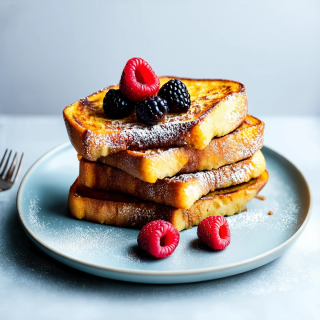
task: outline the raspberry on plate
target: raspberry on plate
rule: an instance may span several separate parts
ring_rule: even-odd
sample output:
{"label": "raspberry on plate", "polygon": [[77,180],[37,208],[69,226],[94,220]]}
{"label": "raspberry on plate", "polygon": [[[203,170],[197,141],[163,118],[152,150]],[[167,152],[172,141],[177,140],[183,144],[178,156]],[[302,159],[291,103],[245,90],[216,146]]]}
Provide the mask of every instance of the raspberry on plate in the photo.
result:
{"label": "raspberry on plate", "polygon": [[155,125],[163,120],[168,111],[167,102],[159,97],[157,96],[153,96],[142,100],[137,104],[136,109],[136,115],[139,121],[145,124],[151,125]]}
{"label": "raspberry on plate", "polygon": [[137,241],[140,248],[141,248],[153,256],[157,258],[163,258],[167,257],[173,253],[179,243],[180,235],[177,229],[170,223],[163,220],[155,220],[145,225],[141,230],[138,236]]}
{"label": "raspberry on plate", "polygon": [[132,101],[136,102],[143,99],[151,96],[156,95],[159,90],[160,82],[157,76],[150,66],[147,62],[140,58],[131,58],[126,64],[123,71],[120,81],[120,89],[123,95]]}
{"label": "raspberry on plate", "polygon": [[216,251],[222,250],[226,248],[230,243],[231,236],[230,231],[228,224],[227,219],[222,216],[209,216],[200,222],[199,226],[198,224],[197,234],[200,240],[208,246]]}

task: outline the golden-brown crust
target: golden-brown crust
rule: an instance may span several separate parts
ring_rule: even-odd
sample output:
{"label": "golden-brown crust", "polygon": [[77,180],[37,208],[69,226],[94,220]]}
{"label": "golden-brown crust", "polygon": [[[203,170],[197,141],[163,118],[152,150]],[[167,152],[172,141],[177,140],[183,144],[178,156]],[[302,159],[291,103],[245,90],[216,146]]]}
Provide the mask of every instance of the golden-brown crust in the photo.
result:
{"label": "golden-brown crust", "polygon": [[69,210],[72,216],[78,219],[85,219],[93,222],[131,228],[140,228],[150,221],[161,219],[172,223],[179,231],[189,228],[200,223],[200,221],[210,215],[225,215],[229,216],[244,211],[248,202],[252,200],[265,185],[268,180],[268,174],[265,170],[258,178],[253,179],[246,183],[223,189],[217,190],[198,200],[189,210],[177,209],[172,207],[138,199],[131,196],[115,193],[93,190],[80,184],[78,178],[70,189],[68,202]]}
{"label": "golden-brown crust", "polygon": [[266,169],[265,160],[261,152],[260,150],[251,157],[236,163],[208,171],[204,171],[188,174],[184,174],[159,180],[155,183],[148,183],[132,176],[122,170],[103,164],[95,162],[91,162],[83,158],[80,161],[79,179],[81,184],[94,189],[98,189],[106,191],[114,191],[132,195],[137,197],[143,199],[172,206],[177,208],[188,209],[202,196],[216,189],[224,188],[245,182],[260,175]]}
{"label": "golden-brown crust", "polygon": [[97,159],[103,163],[120,169],[146,182],[153,183],[160,179],[173,176],[177,174],[190,173],[199,171],[216,169],[222,166],[240,161],[250,157],[262,147],[263,141],[264,123],[258,119],[248,115],[240,126],[236,130],[222,137],[212,139],[208,146],[202,150],[192,149],[188,147],[162,148],[142,150],[126,150]]}
{"label": "golden-brown crust", "polygon": [[[230,132],[240,125],[247,114],[247,100],[245,87],[236,81],[208,79],[180,79],[185,82],[191,95],[192,102],[190,110],[185,113],[168,115],[165,122],[151,127],[138,123],[134,113],[126,118],[114,121],[106,118],[102,108],[102,101],[105,94],[111,87],[104,89],[65,108],[63,114],[70,140],[78,153],[89,160],[96,161],[99,157],[125,150],[136,150],[163,147],[188,146],[198,149],[203,149],[214,136],[222,136]],[[163,77],[159,79],[162,84],[170,79]]]}

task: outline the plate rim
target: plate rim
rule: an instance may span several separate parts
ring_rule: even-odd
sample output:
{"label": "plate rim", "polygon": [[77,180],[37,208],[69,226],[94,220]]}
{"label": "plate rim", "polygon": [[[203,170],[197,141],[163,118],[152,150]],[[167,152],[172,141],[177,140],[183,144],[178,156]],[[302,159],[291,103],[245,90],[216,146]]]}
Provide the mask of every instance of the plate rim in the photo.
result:
{"label": "plate rim", "polygon": [[50,252],[74,263],[82,265],[86,267],[93,268],[109,272],[120,273],[130,275],[160,276],[181,276],[202,274],[225,271],[231,269],[242,267],[247,265],[267,258],[279,252],[297,239],[305,228],[308,223],[309,222],[312,210],[312,198],[310,186],[301,171],[289,160],[281,154],[271,148],[264,145],[263,147],[268,149],[288,161],[301,176],[306,185],[309,198],[308,206],[304,221],[296,232],[287,240],[278,246],[266,252],[251,258],[239,262],[217,267],[210,267],[198,269],[193,269],[186,271],[162,271],[140,270],[135,270],[123,268],[105,267],[91,263],[86,262],[72,257],[67,254],[62,253],[49,246],[39,239],[26,224],[22,214],[21,199],[24,186],[32,173],[40,163],[44,161],[52,155],[72,145],[70,142],[65,142],[53,148],[38,158],[26,172],[20,184],[17,195],[16,201],[19,219],[25,231],[40,245]]}

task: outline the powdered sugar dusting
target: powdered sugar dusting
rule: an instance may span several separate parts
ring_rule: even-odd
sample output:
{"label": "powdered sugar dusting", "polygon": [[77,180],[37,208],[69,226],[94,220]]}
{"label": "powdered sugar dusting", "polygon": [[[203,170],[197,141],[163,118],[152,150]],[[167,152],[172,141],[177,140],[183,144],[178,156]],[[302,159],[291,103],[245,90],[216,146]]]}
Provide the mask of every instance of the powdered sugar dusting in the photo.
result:
{"label": "powdered sugar dusting", "polygon": [[[57,219],[47,219],[43,214],[42,209],[39,205],[39,197],[33,193],[28,193],[29,211],[27,217],[32,229],[41,234],[41,239],[48,246],[62,252],[68,252],[68,254],[73,256],[84,255],[91,257],[99,256],[100,252],[103,251],[105,255],[112,255],[115,259],[132,263],[137,264],[138,262],[134,253],[130,252],[125,255],[119,253],[118,246],[126,247],[129,244],[135,245],[136,241],[132,236],[127,234],[124,229],[118,228],[107,228],[104,226],[93,224],[88,225],[86,222],[81,222],[70,227]],[[146,262],[140,261],[139,264],[143,264]]]}
{"label": "powdered sugar dusting", "polygon": [[[107,89],[84,99],[66,108],[64,114],[68,119],[66,123],[69,136],[76,149],[81,142],[85,149],[77,150],[81,155],[91,160],[96,160],[102,156],[128,149],[134,150],[163,147],[185,146],[190,143],[189,139],[193,128],[199,124],[200,132],[209,115],[212,122],[220,122],[213,133],[208,128],[203,131],[203,137],[196,133],[192,142],[193,146],[201,145],[203,139],[213,138],[213,136],[223,136],[238,127],[247,115],[247,101],[244,86],[236,82],[220,80],[213,80],[203,81],[186,79],[186,84],[191,95],[191,108],[185,113],[167,115],[165,122],[151,127],[138,123],[134,113],[125,119],[113,120],[106,118],[102,106],[102,101]],[[75,138],[71,131],[69,126],[79,127],[85,130],[85,136]],[[204,138],[205,134],[211,137]],[[86,154],[81,154],[84,150]]]}
{"label": "powdered sugar dusting", "polygon": [[250,179],[258,176],[264,171],[265,167],[265,162],[261,153],[259,152],[249,159],[241,161],[237,163],[231,165],[227,165],[220,168],[209,171],[202,171],[194,173],[184,174],[179,175],[169,178],[163,179],[168,182],[173,181],[183,183],[187,183],[191,181],[191,180],[196,181],[196,185],[203,190],[203,194],[206,194],[217,189],[228,187],[228,186],[241,183],[246,182]]}
{"label": "powdered sugar dusting", "polygon": [[278,205],[272,207],[276,214],[281,214],[280,218],[279,218],[275,224],[270,224],[266,223],[272,219],[267,213],[267,211],[263,211],[260,209],[251,210],[250,212],[246,212],[232,216],[233,217],[228,218],[228,222],[231,229],[234,230],[246,229],[246,231],[257,228],[258,226],[265,225],[265,228],[271,230],[288,230],[297,227],[298,222],[297,218],[297,214],[300,210],[300,206],[289,201],[286,201],[286,210],[281,209],[281,213]]}
{"label": "powdered sugar dusting", "polygon": [[[146,179],[145,172],[150,172],[149,176],[160,179],[172,176],[179,172],[180,174],[191,173],[199,171],[216,169],[222,166],[243,160],[249,158],[263,146],[263,139],[264,123],[248,115],[242,125],[235,131],[221,138],[214,138],[207,147],[202,150],[193,149],[188,147],[164,148],[160,148],[132,151],[126,151],[99,158],[100,162],[116,167],[142,180]],[[146,182],[155,182],[155,180],[150,181]],[[141,161],[145,159],[148,161]]]}
{"label": "powdered sugar dusting", "polygon": [[44,226],[43,223],[44,222],[41,222],[38,215],[41,209],[41,208],[39,205],[39,198],[37,195],[33,195],[33,194],[29,192],[28,194],[29,202],[29,213],[28,217],[31,224],[34,226],[42,228]]}
{"label": "powdered sugar dusting", "polygon": [[115,130],[107,134],[98,134],[89,130],[85,141],[85,145],[88,153],[89,152],[91,147],[103,156],[107,152],[112,153],[127,149],[140,149],[162,147],[173,146],[171,145],[186,146],[186,135],[190,128],[196,124],[189,122],[184,123],[171,123],[156,125],[151,127],[137,124],[132,124],[127,128],[118,132]]}
{"label": "powdered sugar dusting", "polygon": [[[173,206],[177,208],[188,208],[202,196],[207,194],[212,191],[249,181],[252,178],[258,177],[265,169],[265,160],[260,150],[250,158],[230,165],[228,165],[209,171],[202,171],[194,173],[182,174],[156,181],[155,183],[146,183],[118,169],[99,164],[99,173],[104,177],[100,179],[94,179],[92,185],[88,180],[88,175],[81,174],[85,171],[80,169],[80,182],[86,186],[107,191],[112,191],[130,194],[142,199]],[[98,174],[95,170],[96,164],[89,162],[85,160],[81,160],[80,167],[86,165],[89,171],[93,174]]]}

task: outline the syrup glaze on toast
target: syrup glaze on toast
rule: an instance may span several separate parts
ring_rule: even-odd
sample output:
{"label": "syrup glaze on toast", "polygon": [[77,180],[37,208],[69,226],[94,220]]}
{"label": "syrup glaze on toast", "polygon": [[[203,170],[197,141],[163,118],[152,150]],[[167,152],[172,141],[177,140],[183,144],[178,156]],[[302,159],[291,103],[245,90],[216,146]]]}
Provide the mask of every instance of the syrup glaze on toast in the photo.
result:
{"label": "syrup glaze on toast", "polygon": [[[153,126],[148,126],[138,122],[134,112],[126,118],[117,120],[108,119],[103,111],[102,102],[107,91],[112,88],[118,88],[118,86],[112,86],[101,90],[65,108],[63,114],[70,140],[77,152],[88,160],[95,161],[100,157],[123,150],[135,150],[182,146],[188,146],[192,148],[201,149],[207,146],[213,137],[224,136],[239,126],[247,115],[247,99],[244,85],[235,81],[223,80],[179,79],[185,83],[191,96],[191,107],[186,113],[168,114],[164,123]],[[174,77],[159,77],[161,86]]]}
{"label": "syrup glaze on toast", "polygon": [[211,215],[216,215],[229,216],[246,210],[246,204],[252,200],[266,184],[268,180],[268,174],[265,170],[258,178],[251,179],[249,182],[223,189],[220,189],[210,193],[198,200],[194,204],[189,210],[179,209],[164,205],[142,200],[131,196],[117,193],[94,190],[81,185],[78,178],[70,188],[68,201],[69,211],[73,217],[103,224],[114,225],[120,227],[136,228],[140,229],[146,224],[154,220],[162,219],[172,223],[179,231],[190,228],[199,224],[201,220]]}
{"label": "syrup glaze on toast", "polygon": [[237,129],[223,137],[212,139],[209,144],[203,150],[193,149],[188,147],[162,148],[142,150],[126,150],[97,159],[103,163],[120,169],[144,181],[154,184],[157,180],[183,173],[190,173],[199,171],[216,169],[222,166],[243,160],[250,157],[262,147],[263,141],[264,123],[252,116],[248,115],[242,124]]}
{"label": "syrup glaze on toast", "polygon": [[132,195],[142,199],[164,204],[172,206],[177,208],[188,209],[199,199],[203,196],[214,190],[227,187],[249,181],[250,179],[258,177],[265,170],[266,166],[264,157],[260,150],[251,157],[233,164],[228,165],[208,171],[202,171],[195,173],[183,174],[172,177],[159,180],[155,183],[148,183],[136,178],[121,170],[107,165],[95,162],[91,162],[83,158],[80,161],[79,180],[82,185],[95,189],[119,192]]}

